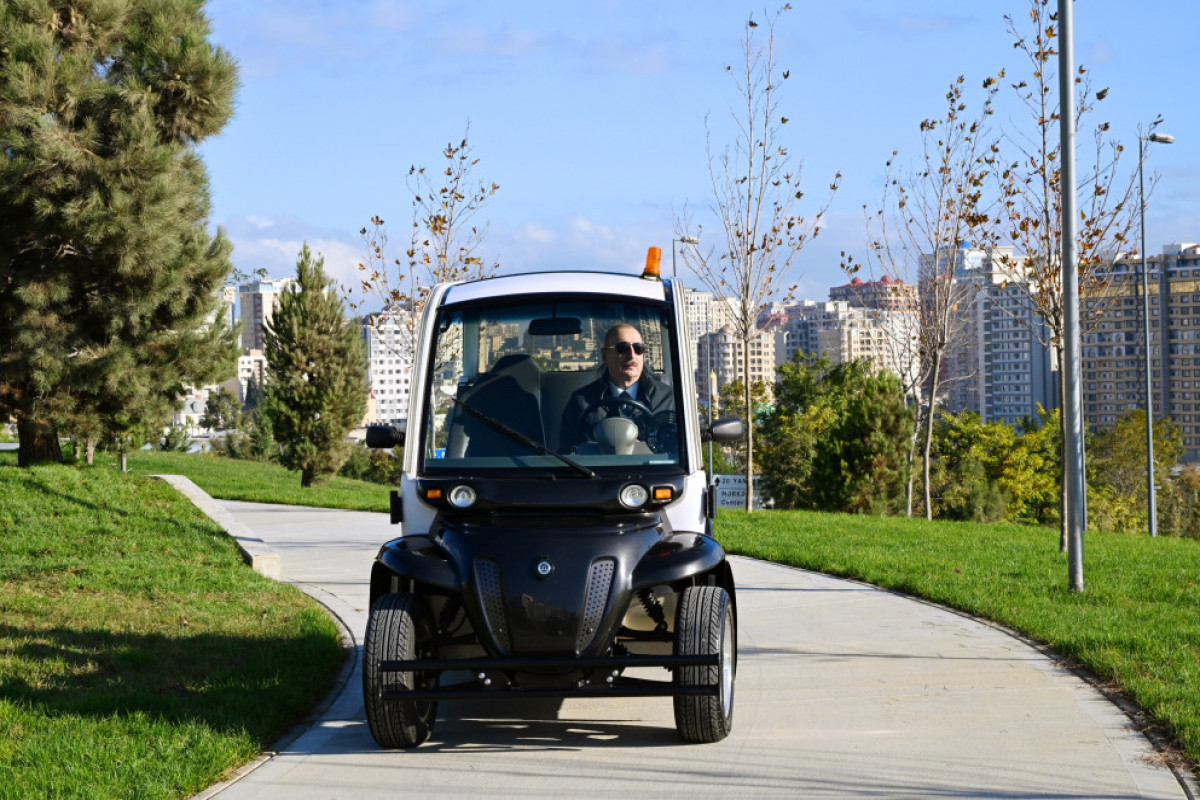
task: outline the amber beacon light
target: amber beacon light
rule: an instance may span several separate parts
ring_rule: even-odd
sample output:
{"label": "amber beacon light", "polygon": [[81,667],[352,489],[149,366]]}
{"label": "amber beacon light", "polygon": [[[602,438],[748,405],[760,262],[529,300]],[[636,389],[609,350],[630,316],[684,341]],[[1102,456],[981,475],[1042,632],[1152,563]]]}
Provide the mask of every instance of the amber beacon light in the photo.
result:
{"label": "amber beacon light", "polygon": [[657,247],[649,247],[647,254],[642,278],[650,280],[661,280],[660,271],[661,249]]}

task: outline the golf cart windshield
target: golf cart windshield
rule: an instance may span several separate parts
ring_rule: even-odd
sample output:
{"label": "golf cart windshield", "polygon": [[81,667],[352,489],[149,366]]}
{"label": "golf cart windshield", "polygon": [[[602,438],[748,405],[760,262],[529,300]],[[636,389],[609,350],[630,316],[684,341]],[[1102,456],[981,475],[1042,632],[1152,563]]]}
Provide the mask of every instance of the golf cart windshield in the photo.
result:
{"label": "golf cart windshield", "polygon": [[680,462],[680,434],[675,415],[677,354],[673,353],[666,306],[599,296],[562,299],[527,298],[505,304],[447,306],[438,313],[427,382],[421,445],[422,472],[548,470],[587,477],[610,468],[644,467],[675,472]]}

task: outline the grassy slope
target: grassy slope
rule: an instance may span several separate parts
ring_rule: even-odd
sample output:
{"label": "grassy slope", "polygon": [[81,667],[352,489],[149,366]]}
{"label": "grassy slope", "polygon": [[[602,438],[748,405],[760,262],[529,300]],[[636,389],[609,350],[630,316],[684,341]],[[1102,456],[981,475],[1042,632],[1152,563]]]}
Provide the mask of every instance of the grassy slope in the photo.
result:
{"label": "grassy slope", "polygon": [[0,797],[181,797],[196,792],[254,756],[305,715],[331,687],[343,658],[336,629],[323,611],[298,590],[266,579],[247,569],[230,538],[162,482],[120,475],[108,467],[45,466],[21,471],[7,452],[0,457]]}
{"label": "grassy slope", "polygon": [[210,495],[225,499],[368,511],[386,512],[389,507],[389,488],[381,485],[338,477],[328,479],[309,489],[300,486],[300,472],[290,472],[276,464],[230,459],[210,454],[192,454],[152,451],[138,451],[129,455],[128,464],[130,471],[142,474],[182,474],[188,477]]}
{"label": "grassy slope", "polygon": [[1200,541],[1092,533],[1085,535],[1085,593],[1068,592],[1066,557],[1058,551],[1058,531],[1017,525],[986,525],[794,512],[754,513],[722,509],[716,525],[718,536],[729,551],[860,580],[920,596],[1005,624],[1078,660],[1102,680],[1115,682],[1171,733],[1194,762],[1200,761],[1200,556]]}

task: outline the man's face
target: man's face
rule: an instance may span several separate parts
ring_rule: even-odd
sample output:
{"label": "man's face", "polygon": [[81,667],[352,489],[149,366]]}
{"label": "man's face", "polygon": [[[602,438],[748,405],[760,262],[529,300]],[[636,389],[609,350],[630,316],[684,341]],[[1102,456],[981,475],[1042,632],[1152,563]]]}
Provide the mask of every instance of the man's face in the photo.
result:
{"label": "man's face", "polygon": [[637,349],[641,349],[642,341],[640,334],[635,328],[623,326],[612,331],[606,339],[603,351],[603,359],[610,378],[615,385],[624,390],[638,381],[643,369],[644,355],[634,352],[634,344],[638,345]]}

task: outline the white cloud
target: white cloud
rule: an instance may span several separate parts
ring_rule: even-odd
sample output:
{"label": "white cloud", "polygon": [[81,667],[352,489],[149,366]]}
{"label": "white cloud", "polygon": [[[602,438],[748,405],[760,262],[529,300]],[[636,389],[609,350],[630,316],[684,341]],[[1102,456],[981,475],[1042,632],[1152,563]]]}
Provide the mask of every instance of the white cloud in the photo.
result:
{"label": "white cloud", "polygon": [[589,44],[588,51],[594,67],[604,71],[642,75],[650,75],[664,72],[670,63],[669,50],[666,40],[675,38],[657,32],[637,40],[624,37],[608,37],[597,40]]}
{"label": "white cloud", "polygon": [[956,16],[943,14],[924,14],[873,15],[853,14],[850,17],[851,24],[858,29],[895,36],[916,33],[940,33],[953,32],[964,25],[965,19]]}
{"label": "white cloud", "polygon": [[271,221],[269,225],[262,225],[263,218],[252,216],[224,222],[228,235],[234,246],[233,261],[236,269],[248,274],[264,268],[270,277],[286,277],[294,274],[296,260],[303,244],[307,242],[311,251],[324,255],[326,273],[336,282],[346,285],[357,284],[359,271],[357,267],[363,256],[361,243],[355,238],[298,220],[286,219]]}
{"label": "white cloud", "polygon": [[533,223],[526,223],[518,229],[516,236],[530,242],[541,245],[553,243],[555,238],[554,232],[549,229]]}
{"label": "white cloud", "polygon": [[1113,63],[1115,59],[1114,53],[1108,40],[1101,40],[1092,48],[1087,62],[1090,67],[1109,64]]}
{"label": "white cloud", "polygon": [[307,70],[317,63],[324,69],[342,62],[376,58],[389,52],[396,31],[411,29],[417,24],[421,6],[404,0],[381,0],[366,4],[327,3],[319,0],[259,0],[249,3],[239,0],[211,0],[209,14],[214,23],[215,41],[235,53],[244,76],[255,77],[279,75],[290,70]]}
{"label": "white cloud", "polygon": [[493,31],[480,28],[468,29],[457,27],[443,30],[437,47],[439,56],[515,57],[540,53],[561,48],[563,44],[561,37],[550,36],[531,30],[514,30]]}

